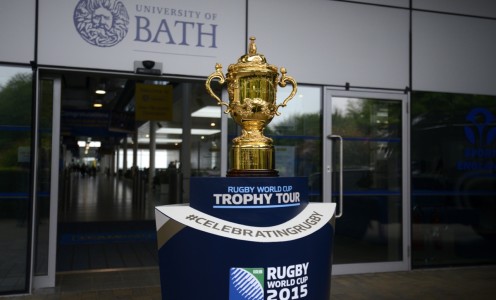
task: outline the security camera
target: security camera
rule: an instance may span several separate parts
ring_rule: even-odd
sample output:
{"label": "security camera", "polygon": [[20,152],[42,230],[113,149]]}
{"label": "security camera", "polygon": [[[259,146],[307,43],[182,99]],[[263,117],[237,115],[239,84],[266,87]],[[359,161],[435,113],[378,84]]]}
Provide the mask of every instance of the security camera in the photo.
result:
{"label": "security camera", "polygon": [[156,62],[152,60],[144,60],[142,61],[134,61],[134,69],[137,74],[156,75],[160,75],[162,71],[162,63],[160,62]]}
{"label": "security camera", "polygon": [[145,68],[149,70],[153,68],[155,66],[155,62],[151,60],[145,60],[141,62],[143,63],[142,64]]}

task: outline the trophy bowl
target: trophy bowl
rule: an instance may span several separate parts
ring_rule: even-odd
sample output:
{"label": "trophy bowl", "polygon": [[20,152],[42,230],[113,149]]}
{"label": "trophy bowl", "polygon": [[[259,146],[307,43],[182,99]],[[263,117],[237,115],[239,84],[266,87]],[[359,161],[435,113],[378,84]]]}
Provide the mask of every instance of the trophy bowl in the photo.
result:
{"label": "trophy bowl", "polygon": [[[250,37],[248,53],[242,56],[236,64],[229,65],[226,77],[222,72],[222,66],[217,63],[215,67],[216,71],[209,76],[205,84],[207,92],[216,100],[218,104],[226,106],[225,113],[229,113],[233,119],[241,128],[241,135],[233,139],[231,168],[227,176],[279,176],[275,168],[274,150],[272,139],[263,135],[263,130],[279,112],[279,107],[285,107],[289,101],[294,97],[297,91],[297,85],[294,79],[286,74],[286,69],[282,67],[280,77],[276,66],[268,64],[265,57],[258,53],[254,37]],[[212,79],[217,79],[221,85],[226,83],[229,97],[229,104],[223,101],[211,90],[211,83]],[[276,103],[277,86],[285,87],[289,81],[292,86],[292,93],[280,104]]]}

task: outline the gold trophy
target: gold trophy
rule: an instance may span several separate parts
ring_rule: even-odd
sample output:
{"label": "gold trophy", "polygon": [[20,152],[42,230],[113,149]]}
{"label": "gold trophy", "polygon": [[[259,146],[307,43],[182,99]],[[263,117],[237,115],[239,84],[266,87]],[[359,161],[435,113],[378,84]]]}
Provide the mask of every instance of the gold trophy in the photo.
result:
{"label": "gold trophy", "polygon": [[[278,172],[275,168],[275,154],[272,139],[263,135],[263,130],[271,121],[275,115],[280,115],[279,107],[285,107],[289,101],[294,97],[297,91],[297,85],[294,79],[286,74],[286,69],[281,67],[281,77],[279,78],[278,70],[276,66],[268,64],[264,55],[258,53],[254,37],[250,37],[248,53],[239,58],[237,63],[229,65],[226,77],[222,72],[222,66],[217,63],[215,67],[216,71],[209,76],[205,84],[207,92],[220,104],[227,107],[224,113],[229,113],[235,122],[241,126],[242,131],[241,135],[233,139],[231,169],[227,172],[227,177],[278,177]],[[229,103],[222,101],[218,96],[214,94],[210,86],[213,79],[218,79],[221,86],[226,80],[229,97]],[[284,88],[288,82],[292,84],[292,93],[280,104],[276,104],[277,85]]]}

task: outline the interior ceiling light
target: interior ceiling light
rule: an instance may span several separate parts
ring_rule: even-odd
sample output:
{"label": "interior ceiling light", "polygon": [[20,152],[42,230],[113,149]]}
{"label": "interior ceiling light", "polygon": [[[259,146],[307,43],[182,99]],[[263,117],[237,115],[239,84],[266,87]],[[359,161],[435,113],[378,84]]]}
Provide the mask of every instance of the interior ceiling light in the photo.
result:
{"label": "interior ceiling light", "polygon": [[81,140],[77,142],[78,146],[82,148],[100,148],[101,146],[101,142],[99,141],[93,141],[87,142],[89,141],[83,141]]}
{"label": "interior ceiling light", "polygon": [[[181,143],[182,141],[182,139],[167,138],[156,138],[156,144],[174,144]],[[141,137],[139,138],[138,139],[138,144],[149,144],[150,140],[149,138]],[[130,137],[127,138],[127,142],[128,144],[132,143],[132,138]]]}
{"label": "interior ceiling light", "polygon": [[96,94],[102,95],[106,94],[105,85],[106,84],[101,83],[103,84],[98,84],[97,89],[95,91]]}
{"label": "interior ceiling light", "polygon": [[196,111],[191,114],[192,117],[197,117],[216,118],[221,118],[221,107],[217,106],[206,106]]}
{"label": "interior ceiling light", "polygon": [[[157,143],[155,144],[174,144],[181,143],[182,141],[182,139],[175,139],[161,138],[157,138],[155,142]],[[150,142],[149,138],[139,138],[138,141],[138,143],[143,144],[147,144]]]}
{"label": "interior ceiling light", "polygon": [[[210,135],[215,134],[221,132],[220,130],[216,129],[191,129],[191,134],[194,135]],[[179,135],[183,133],[183,132],[182,128],[161,128],[157,130],[158,135],[159,134],[177,134]]]}
{"label": "interior ceiling light", "polygon": [[93,107],[96,108],[102,108],[103,106],[103,104],[101,100],[99,99],[95,99],[94,104],[93,102]]}

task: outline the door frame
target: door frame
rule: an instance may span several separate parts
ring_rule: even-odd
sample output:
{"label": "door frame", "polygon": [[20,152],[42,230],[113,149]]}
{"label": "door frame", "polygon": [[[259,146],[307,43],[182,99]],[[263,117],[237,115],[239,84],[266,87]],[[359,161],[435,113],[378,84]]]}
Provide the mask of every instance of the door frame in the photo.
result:
{"label": "door frame", "polygon": [[[36,262],[35,258],[37,254],[36,243],[37,238],[36,233],[38,208],[37,203],[37,185],[39,184],[37,175],[33,188],[34,194],[32,220],[33,227],[32,230],[32,255],[31,259],[32,289],[55,287],[56,263],[57,233],[58,209],[59,183],[60,136],[61,93],[62,84],[60,76],[45,76],[41,77],[38,69],[36,79],[36,99],[37,107],[39,107],[41,94],[40,82],[45,79],[53,81],[53,96],[52,101],[53,105],[52,116],[51,154],[50,185],[49,224],[49,231],[47,261],[47,273],[44,275],[35,275],[34,269]],[[36,139],[34,152],[34,173],[38,173],[37,167],[39,166],[38,155],[39,149],[38,144],[39,134],[36,133]],[[39,124],[39,117],[37,114],[36,119],[36,132],[38,132]],[[39,113],[37,108],[36,114]]]}
{"label": "door frame", "polygon": [[[324,90],[323,117],[323,163],[322,167],[323,173],[322,179],[323,181],[323,202],[331,202],[332,188],[332,182],[331,178],[332,170],[332,158],[330,154],[332,151],[332,141],[328,137],[332,132],[332,97],[341,97],[366,98],[397,100],[401,101],[402,111],[402,220],[402,260],[391,262],[357,263],[345,264],[334,264],[332,268],[333,275],[352,274],[381,272],[406,271],[411,269],[410,236],[411,236],[410,201],[410,150],[409,146],[410,136],[409,111],[409,95],[404,93],[378,90],[371,91],[365,90],[354,91],[346,90],[338,90],[327,86]],[[339,217],[335,222],[339,225]]]}

